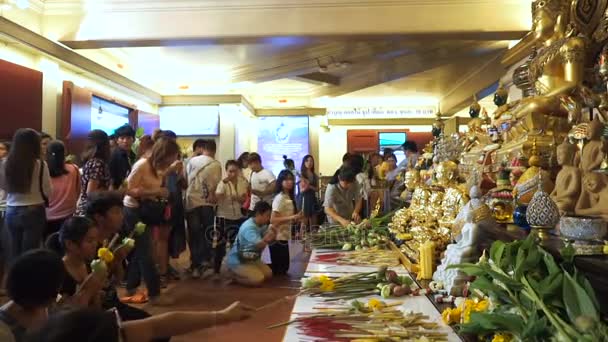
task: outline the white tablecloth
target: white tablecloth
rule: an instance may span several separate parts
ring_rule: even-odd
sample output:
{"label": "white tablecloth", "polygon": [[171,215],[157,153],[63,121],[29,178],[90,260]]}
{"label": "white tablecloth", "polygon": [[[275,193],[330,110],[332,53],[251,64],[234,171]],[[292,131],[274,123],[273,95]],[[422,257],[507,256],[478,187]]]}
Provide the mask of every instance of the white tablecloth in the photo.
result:
{"label": "white tablecloth", "polygon": [[[461,341],[457,334],[455,334],[451,327],[444,324],[441,319],[441,315],[430,300],[425,296],[407,296],[396,298],[383,299],[379,296],[370,296],[357,299],[362,302],[367,303],[370,298],[376,298],[384,301],[387,303],[404,302],[399,308],[405,312],[415,312],[424,314],[428,316],[430,321],[436,322],[441,325],[441,330],[448,334],[448,341]],[[353,273],[370,272],[378,267],[333,265],[327,264],[309,263],[304,277],[313,276],[323,274],[338,277]],[[307,313],[315,313],[314,307],[326,307],[329,305],[320,297],[312,297],[304,295],[297,298],[292,311],[291,319],[297,318],[298,314]],[[286,342],[313,341],[314,339],[299,335],[298,328],[294,323],[287,327],[284,340]],[[403,267],[393,268],[400,274],[409,274]],[[314,250],[311,256],[311,260],[314,260],[315,252]],[[343,304],[351,302],[349,301]]]}

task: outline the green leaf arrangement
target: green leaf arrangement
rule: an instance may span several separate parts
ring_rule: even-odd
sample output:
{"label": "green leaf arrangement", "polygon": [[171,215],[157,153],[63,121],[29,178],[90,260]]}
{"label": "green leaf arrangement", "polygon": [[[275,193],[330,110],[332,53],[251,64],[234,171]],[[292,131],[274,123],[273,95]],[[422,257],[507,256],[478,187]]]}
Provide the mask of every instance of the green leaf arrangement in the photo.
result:
{"label": "green leaf arrangement", "polygon": [[480,291],[491,299],[491,309],[485,312],[472,313],[469,323],[460,325],[461,332],[467,334],[484,335],[498,333],[508,333],[519,341],[561,341],[565,342],[592,341],[608,341],[608,327],[600,316],[599,304],[593,289],[588,280],[574,268],[573,257],[565,250],[564,261],[560,264],[538,244],[535,236],[531,235],[526,239],[509,243],[497,241],[492,244],[488,258],[484,255],[477,264],[463,264],[449,266],[476,278],[471,284],[471,289]]}

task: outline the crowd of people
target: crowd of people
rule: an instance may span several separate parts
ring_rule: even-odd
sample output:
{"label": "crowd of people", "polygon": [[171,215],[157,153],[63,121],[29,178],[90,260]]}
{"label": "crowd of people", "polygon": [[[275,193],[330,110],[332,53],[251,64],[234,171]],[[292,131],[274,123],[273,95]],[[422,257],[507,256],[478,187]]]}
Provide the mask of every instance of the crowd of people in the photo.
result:
{"label": "crowd of people", "polygon": [[[286,276],[290,265],[289,243],[293,236],[303,237],[326,218],[328,222],[345,226],[367,215],[372,201],[372,188],[380,162],[389,163],[388,171],[397,174],[395,154],[373,155],[366,161],[362,155],[345,155],[341,166],[329,183],[322,200],[319,194],[321,185],[313,156],[303,157],[300,170],[296,170],[294,161],[285,157],[283,170],[276,176],[264,166],[259,153],[244,153],[236,160],[228,160],[223,164],[216,159],[217,146],[214,140],[198,139],[193,143],[191,155],[187,158],[182,153],[173,132],[159,130],[136,139],[134,129],[126,125],[117,128],[112,136],[100,130],[90,131],[81,156],[68,156],[64,143],[34,129],[18,129],[11,142],[0,142],[0,212],[2,216],[0,231],[2,266],[9,266],[2,282],[10,301],[0,309],[0,337],[7,336],[7,341],[53,341],[80,340],[74,334],[93,329],[104,340],[162,340],[178,334],[247,317],[252,310],[238,302],[223,311],[211,313],[171,313],[151,318],[146,312],[131,305],[148,302],[153,305],[171,305],[171,300],[162,294],[162,288],[184,275],[168,262],[189,249],[190,266],[185,273],[194,280],[212,272],[217,279],[224,272],[226,278],[247,286],[259,286],[273,276]],[[126,244],[115,250],[106,271],[100,273],[91,266],[100,249],[117,236],[133,236],[134,245]],[[107,329],[87,328],[93,320],[105,321]],[[271,264],[262,263],[261,254],[268,247]],[[126,287],[126,295],[119,299],[117,285]],[[50,320],[48,311],[58,311]],[[111,309],[118,320],[106,314]],[[415,145],[405,151],[416,153]],[[137,231],[141,223],[145,224],[143,231]],[[141,290],[142,279],[146,290]]]}

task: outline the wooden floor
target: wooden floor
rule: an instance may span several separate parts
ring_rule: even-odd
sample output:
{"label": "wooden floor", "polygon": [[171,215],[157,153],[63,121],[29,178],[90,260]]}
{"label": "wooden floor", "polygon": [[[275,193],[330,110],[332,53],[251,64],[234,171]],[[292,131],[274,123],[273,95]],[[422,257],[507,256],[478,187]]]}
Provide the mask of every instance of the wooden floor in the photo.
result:
{"label": "wooden floor", "polygon": [[[145,304],[141,307],[152,314],[155,314],[175,310],[215,310],[223,308],[235,301],[240,301],[254,307],[260,307],[281,298],[297,293],[300,286],[300,279],[304,272],[308,262],[309,254],[302,252],[302,248],[297,244],[291,248],[293,254],[288,277],[275,278],[260,288],[248,288],[233,284],[228,284],[223,280],[213,280],[209,278],[196,280],[186,279],[173,283],[162,293],[175,301],[175,305],[165,308],[156,308]],[[172,341],[184,342],[205,341],[223,342],[244,341],[252,339],[257,341],[274,342],[282,341],[285,330],[285,327],[269,330],[265,327],[289,320],[293,305],[293,300],[258,312],[251,319],[241,322],[205,330],[183,336],[175,337]],[[181,269],[185,269],[189,263],[186,254],[177,263]]]}

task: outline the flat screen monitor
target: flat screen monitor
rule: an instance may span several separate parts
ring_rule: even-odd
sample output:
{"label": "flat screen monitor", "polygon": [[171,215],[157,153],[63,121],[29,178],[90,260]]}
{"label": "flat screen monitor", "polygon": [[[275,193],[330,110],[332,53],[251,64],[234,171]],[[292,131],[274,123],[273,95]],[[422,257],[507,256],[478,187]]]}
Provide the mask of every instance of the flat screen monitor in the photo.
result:
{"label": "flat screen monitor", "polygon": [[105,131],[109,135],[114,134],[115,129],[126,124],[129,124],[129,109],[95,96],[92,97],[91,118],[91,130],[98,129]]}
{"label": "flat screen monitor", "polygon": [[296,170],[300,170],[301,162],[304,156],[309,155],[309,120],[307,116],[288,116],[276,117],[260,117],[258,123],[258,151],[262,158],[264,167],[272,171],[275,176],[278,176],[279,172],[284,169],[283,160],[284,155],[293,160],[295,164]]}
{"label": "flat screen monitor", "polygon": [[219,106],[164,106],[159,108],[160,120],[160,128],[163,130],[170,130],[174,132],[179,136],[215,136],[219,135]]}
{"label": "flat screen monitor", "polygon": [[406,140],[407,140],[407,136],[406,132],[379,132],[379,141],[380,153],[384,153],[383,152],[385,148],[390,148],[394,150],[394,153],[397,158],[397,164],[401,163],[405,158],[404,152],[401,147]]}

